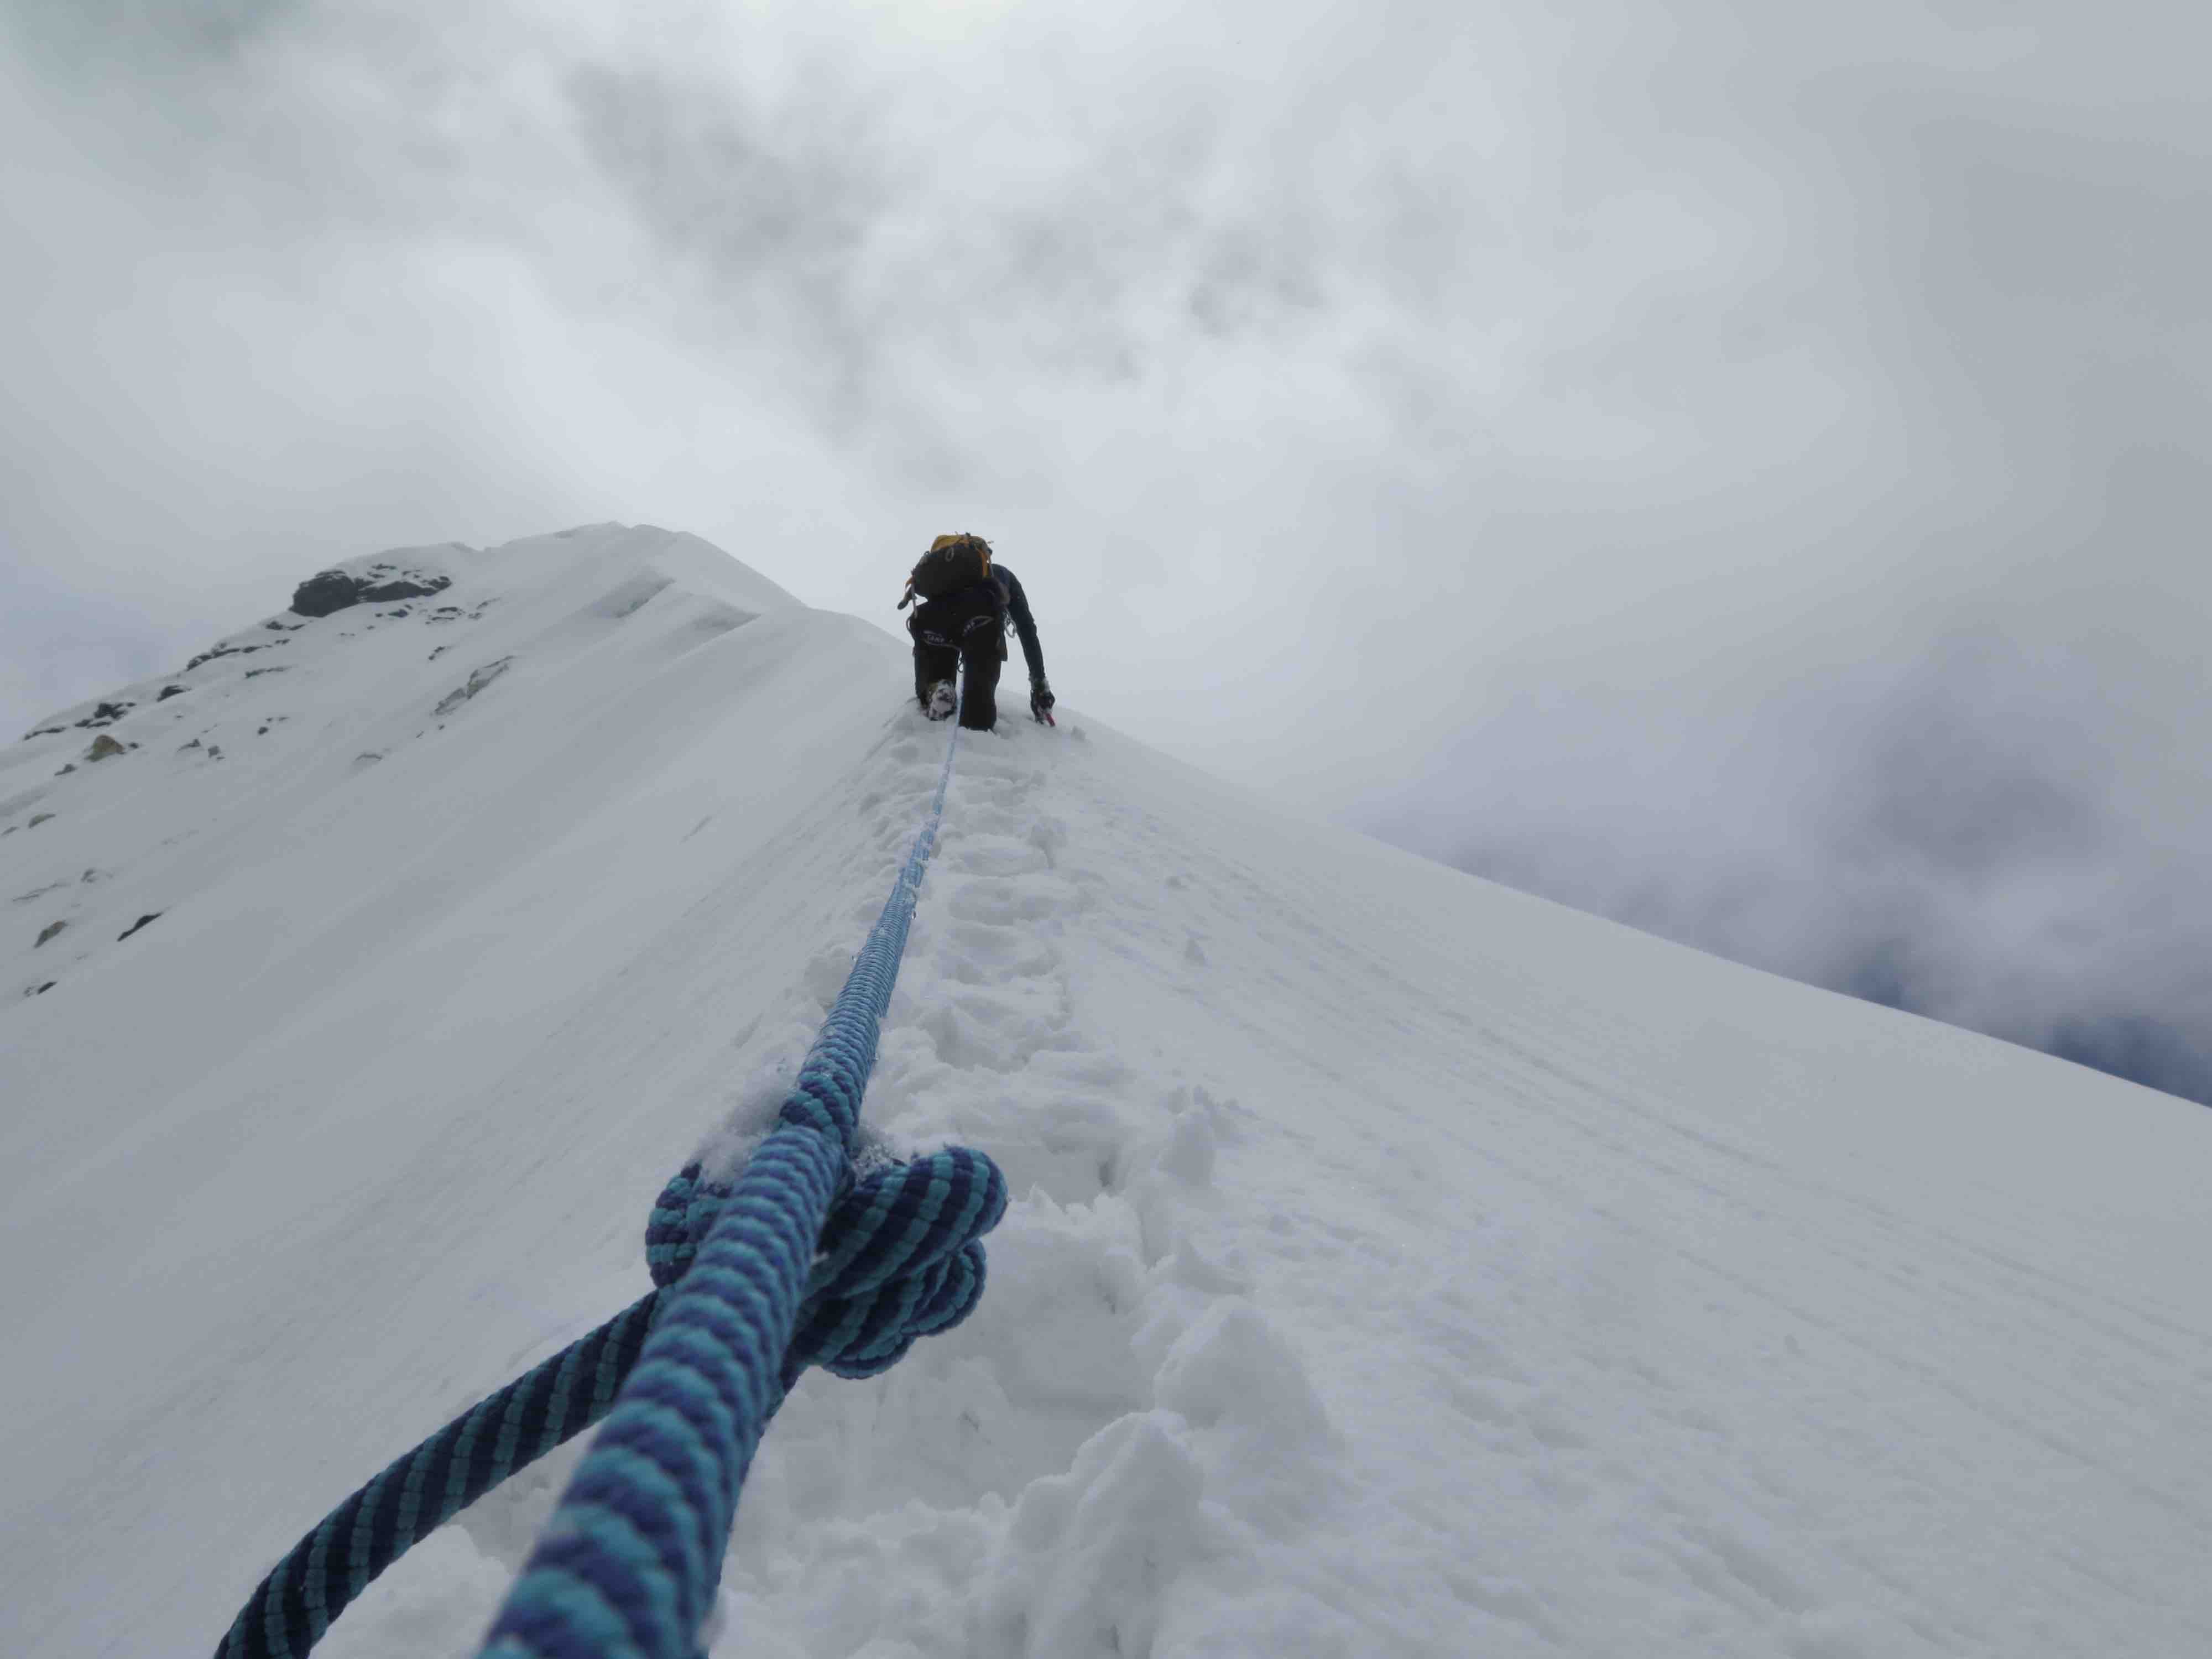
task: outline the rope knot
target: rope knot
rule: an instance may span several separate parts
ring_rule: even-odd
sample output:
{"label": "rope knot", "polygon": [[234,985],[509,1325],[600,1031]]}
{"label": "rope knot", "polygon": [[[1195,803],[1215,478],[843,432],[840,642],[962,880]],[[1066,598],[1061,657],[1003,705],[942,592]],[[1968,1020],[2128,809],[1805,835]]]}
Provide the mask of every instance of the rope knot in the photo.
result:
{"label": "rope knot", "polygon": [[[786,1389],[812,1364],[850,1379],[878,1374],[896,1362],[918,1338],[957,1326],[973,1309],[985,1288],[986,1261],[981,1238],[1001,1219],[1008,1200],[1004,1177],[988,1156],[956,1146],[906,1162],[888,1162],[851,1175],[824,1222],[781,1378]],[[672,1178],[657,1201],[647,1232],[647,1262],[656,1285],[671,1286],[685,1273],[733,1189],[731,1182],[707,1179],[696,1161]]]}

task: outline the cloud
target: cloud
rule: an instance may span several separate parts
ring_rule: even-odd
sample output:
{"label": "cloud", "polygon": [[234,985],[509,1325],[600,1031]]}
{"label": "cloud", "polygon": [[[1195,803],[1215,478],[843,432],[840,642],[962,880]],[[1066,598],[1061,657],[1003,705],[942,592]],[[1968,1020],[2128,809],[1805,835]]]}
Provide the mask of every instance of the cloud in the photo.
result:
{"label": "cloud", "polygon": [[[19,245],[0,265],[0,457],[11,488],[0,649],[47,665],[0,682],[0,702],[102,690],[113,663],[52,617],[74,597],[146,649],[264,612],[316,565],[385,544],[507,537],[608,518],[682,525],[726,545],[806,599],[884,618],[906,554],[953,526],[991,532],[1036,599],[1062,696],[1230,775],[1557,892],[1832,982],[1879,988],[2057,1046],[2150,1055],[2185,1020],[2200,888],[2172,848],[2206,844],[2204,676],[2212,144],[2197,87],[2212,13],[2166,0],[1881,0],[1826,9],[1724,0],[1453,8],[1419,3],[668,5],[642,10],[528,0],[16,4],[0,9],[0,188]],[[2172,913],[2130,947],[2089,896]]]}
{"label": "cloud", "polygon": [[1729,720],[1685,708],[1532,710],[1464,743],[1445,771],[1374,810],[1376,828],[1470,870],[1771,970],[2055,1052],[2212,1103],[2212,850],[2185,830],[2202,822],[2198,803],[2146,787],[2139,756],[2112,747],[2112,716],[2166,690],[2112,663],[2062,654],[2033,657],[2001,635],[1957,632],[1888,659],[1804,675]]}

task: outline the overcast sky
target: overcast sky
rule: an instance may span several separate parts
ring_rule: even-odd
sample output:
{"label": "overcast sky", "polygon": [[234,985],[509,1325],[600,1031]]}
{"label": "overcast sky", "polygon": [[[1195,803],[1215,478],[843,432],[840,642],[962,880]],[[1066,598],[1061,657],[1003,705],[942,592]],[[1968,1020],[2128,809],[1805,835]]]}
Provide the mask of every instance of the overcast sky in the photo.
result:
{"label": "overcast sky", "polygon": [[891,623],[904,565],[939,530],[981,531],[1029,587],[1063,698],[1209,768],[1474,869],[1742,957],[2212,1096],[2212,811],[2205,783],[2208,463],[2212,465],[2212,8],[2165,0],[1803,0],[1023,3],[562,4],[546,0],[0,0],[0,714],[16,729],[271,611],[319,564],[407,542],[489,542],[610,518],[696,531],[809,600]]}

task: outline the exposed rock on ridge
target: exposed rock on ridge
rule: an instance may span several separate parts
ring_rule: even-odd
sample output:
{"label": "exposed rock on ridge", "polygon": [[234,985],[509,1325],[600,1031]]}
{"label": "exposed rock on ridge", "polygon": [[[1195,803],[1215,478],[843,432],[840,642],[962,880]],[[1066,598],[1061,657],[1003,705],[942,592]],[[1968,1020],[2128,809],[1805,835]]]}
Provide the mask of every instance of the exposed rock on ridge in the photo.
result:
{"label": "exposed rock on ridge", "polygon": [[429,597],[452,585],[448,576],[402,569],[391,564],[376,564],[363,576],[337,568],[323,570],[297,586],[289,608],[295,614],[312,618],[325,617],[361,604]]}

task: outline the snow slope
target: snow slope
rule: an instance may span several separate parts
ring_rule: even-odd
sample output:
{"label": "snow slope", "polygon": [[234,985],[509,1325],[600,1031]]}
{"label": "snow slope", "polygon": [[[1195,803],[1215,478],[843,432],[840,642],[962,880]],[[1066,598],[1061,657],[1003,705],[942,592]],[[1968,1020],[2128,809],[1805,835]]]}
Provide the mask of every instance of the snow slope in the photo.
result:
{"label": "snow slope", "polygon": [[[773,1426],[746,1492],[711,1651],[719,1656],[1311,1655],[2172,1656],[2210,1651],[2212,1114],[2056,1060],[1755,973],[1263,809],[1076,716],[965,739],[867,1110],[896,1142],[961,1139],[992,1152],[1023,1196],[991,1242],[991,1288],[976,1317],[867,1384],[809,1376]],[[859,620],[815,612],[694,538],[610,526],[488,550],[408,550],[380,562],[449,589],[249,629],[197,668],[64,714],[0,760],[0,1652],[61,1658],[206,1654],[265,1566],[385,1460],[642,1290],[641,1229],[659,1182],[706,1138],[757,1111],[812,1035],[916,825],[947,735],[910,711],[899,642]],[[319,1651],[338,1656],[468,1654],[578,1448],[568,1448],[419,1547],[341,1620]]]}

